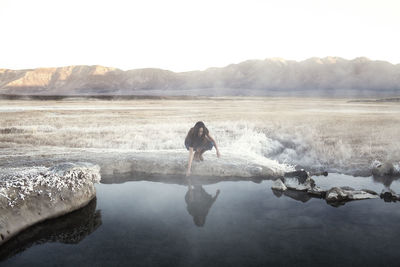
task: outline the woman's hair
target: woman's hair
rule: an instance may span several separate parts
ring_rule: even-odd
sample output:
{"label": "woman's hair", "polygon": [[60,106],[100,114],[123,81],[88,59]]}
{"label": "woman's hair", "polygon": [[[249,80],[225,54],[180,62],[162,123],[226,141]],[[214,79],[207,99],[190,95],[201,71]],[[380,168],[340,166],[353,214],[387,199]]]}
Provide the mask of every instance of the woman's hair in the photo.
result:
{"label": "woman's hair", "polygon": [[193,137],[198,137],[199,129],[202,128],[203,128],[203,133],[201,137],[202,139],[206,136],[204,135],[208,135],[209,132],[205,125],[202,121],[198,121],[193,128]]}

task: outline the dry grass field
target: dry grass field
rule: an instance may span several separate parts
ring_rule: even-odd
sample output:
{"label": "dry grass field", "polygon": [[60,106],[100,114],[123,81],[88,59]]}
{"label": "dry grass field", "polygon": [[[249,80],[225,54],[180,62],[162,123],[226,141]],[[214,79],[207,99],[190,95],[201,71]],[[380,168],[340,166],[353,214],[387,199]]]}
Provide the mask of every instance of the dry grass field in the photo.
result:
{"label": "dry grass field", "polygon": [[242,156],[263,157],[287,164],[303,166],[310,169],[324,169],[334,172],[354,173],[367,171],[374,160],[400,160],[400,103],[349,102],[345,99],[234,97],[225,98],[215,97],[207,99],[191,99],[181,100],[175,99],[99,100],[69,99],[58,101],[18,100],[0,100],[0,157],[4,159],[19,156],[39,157],[44,154],[97,149],[117,151],[144,152],[170,151],[186,153],[184,139],[188,130],[199,120],[203,120],[220,147],[221,154]]}

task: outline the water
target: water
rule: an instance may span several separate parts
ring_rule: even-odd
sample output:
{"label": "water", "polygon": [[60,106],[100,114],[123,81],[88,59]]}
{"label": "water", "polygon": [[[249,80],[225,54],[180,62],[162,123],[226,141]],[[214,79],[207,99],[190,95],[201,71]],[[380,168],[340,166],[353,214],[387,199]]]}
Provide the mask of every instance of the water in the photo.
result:
{"label": "water", "polygon": [[[145,181],[136,181],[119,184],[97,184],[97,199],[85,209],[30,229],[21,235],[18,240],[0,249],[0,265],[9,266],[205,266],[260,266],[270,264],[274,266],[376,266],[380,265],[397,266],[399,261],[400,214],[399,203],[387,203],[380,199],[353,201],[339,207],[330,206],[322,199],[289,195],[275,196],[270,188],[273,181],[252,182],[248,181],[224,182],[202,186],[200,181],[195,181],[191,201],[188,192],[188,186]],[[352,177],[332,173],[327,177],[317,177],[317,184],[340,185],[344,182],[356,188],[370,188],[379,192],[384,186],[381,182],[366,178]],[[389,187],[400,193],[400,183],[393,180]],[[213,200],[219,188],[220,194]]]}

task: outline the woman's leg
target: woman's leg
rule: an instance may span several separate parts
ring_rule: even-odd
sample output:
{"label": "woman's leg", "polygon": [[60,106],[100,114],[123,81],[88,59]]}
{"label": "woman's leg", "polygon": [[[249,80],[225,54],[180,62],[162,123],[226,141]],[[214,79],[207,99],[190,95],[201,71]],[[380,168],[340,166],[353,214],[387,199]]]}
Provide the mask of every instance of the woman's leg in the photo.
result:
{"label": "woman's leg", "polygon": [[209,141],[205,147],[203,147],[199,153],[199,156],[198,156],[201,161],[205,160],[204,159],[202,155],[205,151],[210,150],[211,150],[213,146],[213,142]]}
{"label": "woman's leg", "polygon": [[204,159],[202,155],[202,154],[207,150],[203,149],[199,152],[199,156],[198,156],[201,161],[204,161]]}
{"label": "woman's leg", "polygon": [[199,161],[200,160],[199,156],[199,152],[196,150],[194,154],[194,159],[195,161]]}

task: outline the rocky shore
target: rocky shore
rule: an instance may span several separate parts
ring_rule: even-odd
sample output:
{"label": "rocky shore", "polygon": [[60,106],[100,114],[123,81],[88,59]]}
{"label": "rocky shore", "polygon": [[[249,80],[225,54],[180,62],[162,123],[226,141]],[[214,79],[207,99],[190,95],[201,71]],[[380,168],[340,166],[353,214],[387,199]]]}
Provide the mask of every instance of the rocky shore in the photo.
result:
{"label": "rocky shore", "polygon": [[39,222],[66,214],[85,206],[96,196],[96,192],[94,184],[100,182],[100,166],[88,163],[79,162],[75,163],[63,163],[50,168],[46,167],[12,168],[2,169],[0,173],[0,245],[23,230]]}
{"label": "rocky shore", "polygon": [[370,189],[356,189],[349,186],[335,186],[328,189],[317,186],[312,176],[319,175],[329,175],[326,173],[311,174],[303,170],[284,173],[284,176],[274,181],[273,185],[271,187],[275,196],[280,197],[281,195],[285,195],[299,201],[305,202],[312,198],[321,198],[326,200],[327,204],[337,207],[345,204],[346,202],[354,200],[373,199],[380,198],[387,202],[395,202],[400,200],[400,196],[390,188],[390,184],[396,177],[397,172],[392,170],[397,170],[396,164],[390,163],[386,163],[373,167],[374,176],[374,180],[380,180],[384,179],[384,183],[385,187],[380,194]]}

